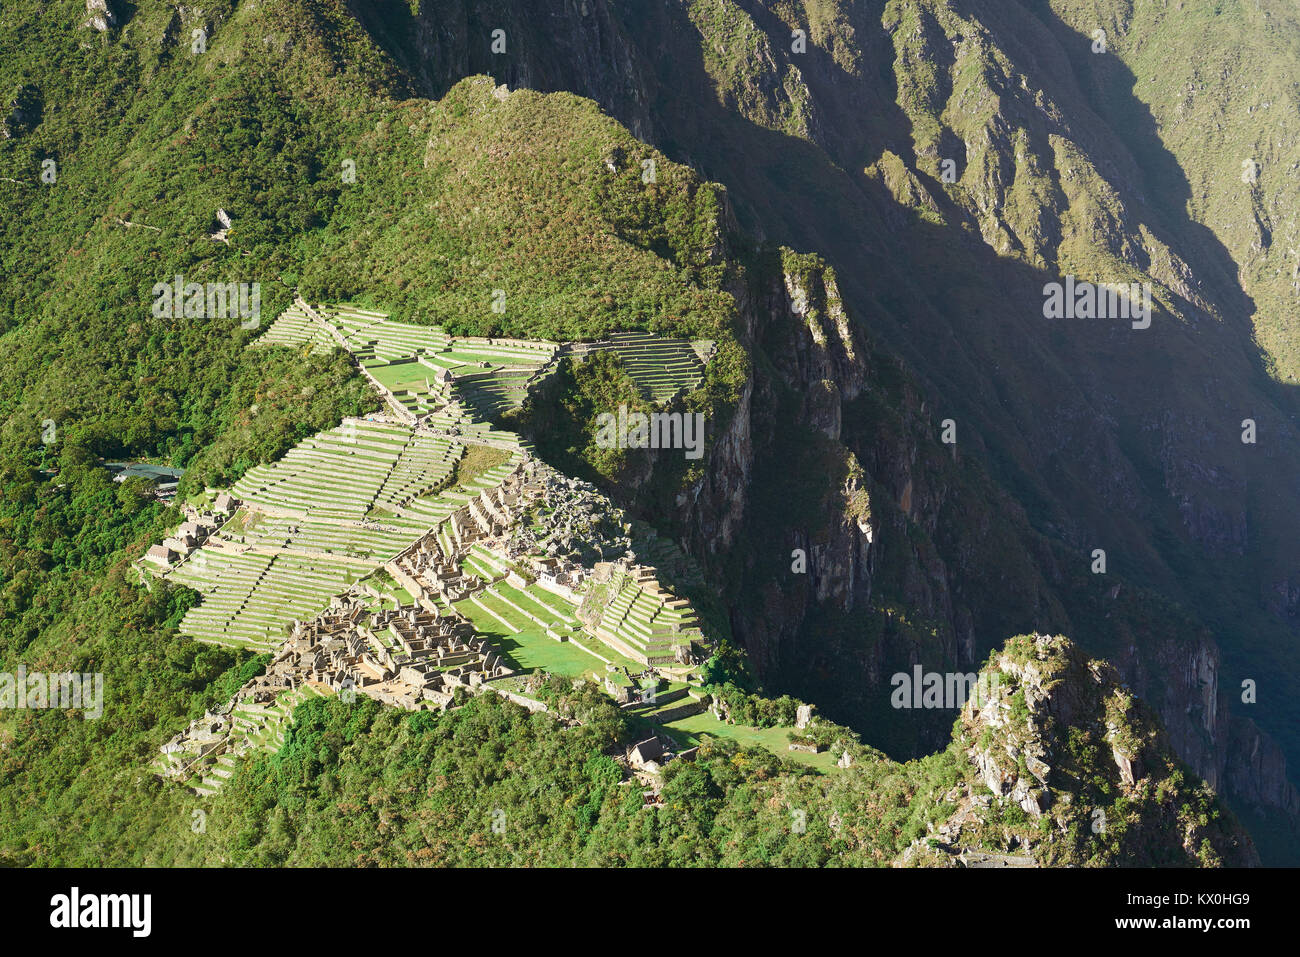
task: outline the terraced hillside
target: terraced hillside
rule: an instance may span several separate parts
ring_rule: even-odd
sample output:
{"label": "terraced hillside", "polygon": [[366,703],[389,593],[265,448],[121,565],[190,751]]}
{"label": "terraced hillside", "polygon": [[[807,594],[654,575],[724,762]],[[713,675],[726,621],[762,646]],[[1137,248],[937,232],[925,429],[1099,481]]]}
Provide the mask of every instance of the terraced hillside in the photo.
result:
{"label": "terraced hillside", "polygon": [[[1293,562],[1252,545],[1258,529],[1300,542],[1284,511],[1232,508],[1242,497],[1281,502],[1295,448],[1263,387],[1229,286],[1241,246],[1222,256],[1182,211],[1206,183],[1277,258],[1291,245],[1280,214],[1246,202],[1285,177],[1286,137],[1213,151],[1188,192],[1154,133],[1177,128],[1195,150],[1228,112],[1264,126],[1293,100],[1268,89],[1258,105],[1234,94],[1242,79],[1201,70],[1200,32],[1236,40],[1205,16],[1260,5],[1081,3],[1077,30],[1054,30],[1049,3],[631,3],[469,4],[219,0],[201,10],[144,0],[95,0],[117,25],[85,27],[87,3],[7,0],[0,15],[0,66],[14,107],[0,106],[0,325],[5,335],[0,650],[9,666],[95,662],[112,693],[102,723],[60,713],[5,715],[0,782],[0,864],[441,864],[885,864],[930,839],[958,782],[978,779],[963,739],[942,759],[897,764],[860,751],[834,781],[787,774],[763,756],[705,747],[650,810],[623,798],[594,754],[631,729],[599,703],[583,727],[516,715],[485,694],[447,718],[305,702],[305,737],[221,788],[209,835],[190,836],[184,803],[142,779],[136,758],[185,716],[210,707],[252,659],[174,634],[176,595],[119,573],[172,513],[105,484],[96,458],[168,461],[215,488],[368,407],[332,333],[287,320],[275,333],[299,347],[242,350],[250,331],[217,315],[164,323],[147,308],[156,281],[263,282],[271,315],[296,281],[313,302],[357,296],[457,335],[599,340],[632,328],[719,342],[700,400],[734,416],[736,443],[719,443],[683,513],[642,484],[624,498],[692,550],[768,693],[798,693],[885,743],[860,707],[898,660],[967,667],[1007,635],[1049,628],[1089,639],[1113,631],[1127,681],[1162,707],[1181,752],[1213,783],[1284,796],[1285,770],[1198,678],[1213,671],[1226,698],[1239,677],[1280,675],[1281,654],[1229,661],[1198,630],[1230,630],[1253,648],[1286,649],[1260,618],[1289,615]],[[988,802],[994,840],[1028,842],[1068,834],[1076,852],[1038,860],[1140,864],[1218,860],[1195,823],[1218,814],[1153,745],[1141,781],[1120,779],[1102,714],[1071,766],[1053,767],[1053,815],[1007,834],[1017,803]],[[1161,316],[1143,342],[1036,322],[1037,290],[1065,270],[1106,276],[1117,258],[1182,296],[1219,298],[1213,316],[1182,310],[1201,344],[1193,350]],[[230,532],[267,538],[213,549],[255,562],[204,593],[213,611],[227,583],[251,597],[307,543],[315,562],[364,571],[352,522],[388,522],[382,506],[357,519],[307,513],[295,531],[269,506],[237,515]],[[482,420],[433,392],[442,369],[377,354],[372,375],[434,374],[394,382],[392,414],[460,444]],[[1194,54],[1157,89],[1123,72],[1131,8],[1162,9]],[[1200,625],[1129,597],[1167,575],[1213,606]],[[1093,544],[1107,549],[1115,573],[1075,601],[1065,592]],[[498,585],[478,596],[515,628],[537,627],[530,604]],[[791,703],[736,696],[717,712],[788,723]],[[763,248],[765,241],[821,250],[841,267],[843,300],[829,272]],[[1271,679],[1257,709],[1282,726],[1300,698]],[[932,434],[942,415],[960,422],[961,463],[992,478],[966,476]],[[844,455],[790,456],[806,429],[839,440]],[[510,401],[519,383],[470,380],[480,409]],[[1202,537],[1248,547],[1241,559],[1178,552]],[[728,181],[724,190],[635,139],[629,129]],[[1242,449],[1234,425],[1264,408],[1260,448]],[[481,835],[483,807],[509,814],[510,840]],[[1120,56],[1092,56],[1086,35],[1100,18]],[[813,574],[790,578],[792,545],[819,549]],[[809,836],[790,834],[789,807],[821,808]],[[625,120],[626,130],[581,97],[517,89],[528,84],[589,94]],[[1262,189],[1239,190],[1236,165],[1262,159]],[[510,54],[487,53],[486,18],[508,28]],[[1161,36],[1143,44],[1158,72],[1178,49]],[[858,626],[841,642],[818,603]],[[234,217],[222,242],[209,239],[215,209]],[[509,314],[488,312],[493,287],[510,290]],[[208,52],[186,52],[190,28],[207,28]],[[1237,44],[1238,60],[1263,70],[1259,47]],[[793,27],[808,34],[807,55],[786,53]],[[1104,809],[1116,826],[1097,836],[1087,812]],[[958,181],[938,180],[937,163],[956,155]],[[58,184],[38,180],[45,157],[58,157]],[[356,309],[358,349],[377,318]],[[47,417],[59,426],[55,449],[37,439]],[[362,167],[354,184],[336,175],[348,155]],[[407,605],[397,582],[376,599]],[[1054,703],[1081,702],[1069,684]],[[886,347],[854,340],[869,328]]]}
{"label": "terraced hillside", "polygon": [[[384,315],[350,307],[318,310],[298,301],[271,325],[257,343],[260,348],[320,349],[345,347],[394,407],[399,403],[411,413],[409,419],[386,413],[350,419],[300,442],[277,461],[249,469],[231,488],[238,507],[211,537],[166,573],[172,580],[193,587],[204,599],[181,620],[181,631],[201,641],[264,650],[276,647],[289,623],[319,614],[334,596],[373,576],[383,565],[486,490],[498,486],[516,467],[526,451],[517,436],[483,422],[484,411],[521,398],[523,384],[554,358],[556,347],[548,343],[446,337],[440,330],[389,321]],[[466,570],[488,583],[507,574],[485,549],[466,557]],[[476,442],[497,450],[463,472],[467,446]],[[470,399],[461,405],[458,379],[433,373],[460,370]],[[210,507],[217,493],[209,489],[192,504]],[[414,599],[393,582],[395,603]]]}
{"label": "terraced hillside", "polygon": [[204,596],[201,603],[187,612],[180,625],[182,632],[204,642],[267,651],[277,646],[283,638],[283,628],[293,620],[311,616],[328,604],[329,599],[366,574],[366,568],[318,558],[269,551],[241,553],[230,549],[204,546],[168,575],[173,581],[192,587]]}
{"label": "terraced hillside", "polygon": [[335,346],[326,330],[313,320],[301,305],[293,303],[254,341],[253,346],[263,348],[275,346],[283,346],[299,349],[305,349],[316,354],[327,353]]}
{"label": "terraced hillside", "polygon": [[235,772],[242,757],[251,752],[276,752],[284,743],[286,730],[292,722],[293,709],[302,702],[323,695],[321,690],[308,683],[298,688],[282,693],[273,703],[259,704],[249,701],[239,701],[230,714],[232,733],[229,739],[222,742],[220,749],[194,757],[180,752],[165,750],[153,764],[156,772],[178,780],[199,796],[209,797],[216,793]]}
{"label": "terraced hillside", "polygon": [[699,387],[704,377],[704,367],[712,353],[713,342],[705,340],[692,341],[659,337],[648,333],[613,333],[608,339],[595,342],[570,344],[567,351],[579,360],[597,352],[612,352],[620,357],[628,374],[646,399],[656,403],[668,402],[679,395]]}
{"label": "terraced hillside", "polygon": [[408,426],[379,417],[365,420],[349,419],[339,427],[305,440],[274,464],[254,467],[234,485],[233,493],[252,507],[304,516],[361,520],[377,508],[401,517],[417,496],[437,488],[450,474],[464,447],[443,437],[418,434]]}
{"label": "terraced hillside", "polygon": [[432,494],[446,484],[465,448],[443,436],[416,432],[412,427],[377,417],[350,421],[301,442],[276,463],[251,469],[231,490],[242,503],[220,531],[169,574],[203,594],[205,600],[186,615],[181,630],[203,641],[265,649],[276,645],[290,621],[316,614],[333,596],[369,574],[459,506],[455,500],[440,500]]}
{"label": "terraced hillside", "polygon": [[597,341],[559,344],[545,341],[449,336],[440,326],[421,326],[390,319],[383,313],[348,305],[313,307],[298,301],[274,322],[262,340],[266,343],[321,351],[332,341],[351,352],[363,368],[394,395],[411,416],[420,417],[447,410],[450,402],[461,405],[477,419],[491,419],[522,403],[529,388],[548,373],[558,358],[568,356],[580,361],[600,352],[616,353],[639,392],[651,402],[663,403],[699,387],[714,349],[713,341],[667,338],[643,332],[616,333]]}
{"label": "terraced hillside", "polygon": [[650,572],[643,571],[637,576],[617,571],[598,598],[607,602],[594,629],[597,635],[625,653],[651,665],[668,665],[675,661],[678,650],[700,636],[699,622],[687,601],[675,597],[658,586]]}

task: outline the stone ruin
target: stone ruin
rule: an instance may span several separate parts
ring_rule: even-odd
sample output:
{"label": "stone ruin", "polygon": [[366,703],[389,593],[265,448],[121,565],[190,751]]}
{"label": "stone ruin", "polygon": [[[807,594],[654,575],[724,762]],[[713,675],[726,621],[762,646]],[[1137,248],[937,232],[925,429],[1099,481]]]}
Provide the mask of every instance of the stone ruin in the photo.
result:
{"label": "stone ruin", "polygon": [[473,577],[462,570],[458,555],[445,552],[436,529],[424,536],[389,563],[386,568],[399,583],[417,595],[435,595],[448,604],[458,601],[467,596],[475,584]]}
{"label": "stone ruin", "polygon": [[476,636],[468,622],[455,615],[441,615],[418,604],[368,613],[358,600],[348,598],[329,614],[295,625],[284,648],[263,677],[253,683],[266,681],[268,689],[293,688],[298,681],[314,682],[337,692],[359,691],[385,703],[410,709],[432,706],[445,709],[457,687],[477,688],[483,681],[512,674],[486,639]]}
{"label": "stone ruin", "polygon": [[[567,559],[572,563],[597,561],[624,554],[631,549],[630,529],[621,510],[589,484],[565,475],[541,463],[531,462],[530,489],[531,521],[523,524],[515,548],[520,551],[541,552],[558,559]],[[539,533],[529,526],[542,526]]]}
{"label": "stone ruin", "polygon": [[184,767],[193,760],[226,750],[229,743],[233,724],[229,713],[207,711],[203,717],[193,722],[187,730],[176,735],[160,749],[165,763],[178,776]]}
{"label": "stone ruin", "polygon": [[485,490],[449,516],[444,523],[424,535],[387,564],[386,569],[401,584],[414,594],[438,598],[448,604],[461,600],[484,584],[476,577],[463,571],[461,563],[475,544],[498,549],[520,517],[525,487],[519,472],[510,473],[500,485]]}
{"label": "stone ruin", "polygon": [[163,566],[168,568],[191,554],[218,531],[220,521],[210,513],[200,512],[187,504],[184,508],[186,519],[159,544],[152,545],[145,553],[142,561]]}
{"label": "stone ruin", "polygon": [[[484,547],[532,572],[540,584],[577,604],[579,591],[591,572],[578,558],[597,550],[596,543],[605,543],[606,550],[623,552],[631,543],[624,532],[611,538],[603,527],[611,513],[620,519],[622,513],[601,496],[530,457],[498,486],[484,490],[447,518],[442,527],[430,531],[389,563],[388,570],[413,592],[436,596],[448,604],[462,599],[483,585],[477,578],[462,571],[461,563],[474,545]],[[540,536],[532,526],[544,527]]]}
{"label": "stone ruin", "polygon": [[328,612],[309,621],[294,623],[287,639],[263,674],[250,680],[220,712],[210,712],[162,747],[161,773],[167,777],[181,779],[196,762],[214,755],[240,755],[252,747],[247,734],[242,734],[233,714],[263,713],[274,707],[283,694],[311,686],[347,696],[359,692],[386,704],[411,710],[448,707],[457,688],[476,689],[488,680],[513,674],[489,643],[474,634],[469,623],[455,615],[441,615],[415,604],[369,613],[356,595],[338,598]]}
{"label": "stone ruin", "polygon": [[[368,609],[360,588],[335,598],[325,613],[294,625],[264,674],[250,681],[221,712],[210,713],[164,746],[163,774],[180,778],[197,762],[228,754],[238,755],[251,748],[247,715],[285,710],[306,688],[348,695],[360,692],[388,705],[410,709],[447,708],[457,688],[476,691],[489,681],[512,674],[491,644],[475,634],[471,623],[445,607],[478,591],[486,584],[462,568],[466,558],[481,548],[536,576],[537,584],[580,605],[590,580],[607,579],[618,568],[658,595],[652,567],[629,564],[631,544],[622,511],[592,489],[527,456],[498,486],[483,490],[384,566],[391,576],[417,598],[413,604],[376,611]],[[177,544],[198,544],[216,531],[217,515],[187,514],[190,521],[177,530]],[[616,701],[628,706],[641,702],[639,691],[610,682]],[[212,511],[229,515],[240,503],[224,494]],[[598,560],[593,568],[582,563],[583,556],[612,554],[616,561]]]}

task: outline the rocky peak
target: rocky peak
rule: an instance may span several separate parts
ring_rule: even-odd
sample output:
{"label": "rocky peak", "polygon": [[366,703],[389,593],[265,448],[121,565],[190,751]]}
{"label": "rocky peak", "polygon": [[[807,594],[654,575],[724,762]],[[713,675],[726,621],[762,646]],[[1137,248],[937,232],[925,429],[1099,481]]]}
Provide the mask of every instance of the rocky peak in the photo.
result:
{"label": "rocky peak", "polygon": [[944,798],[957,809],[936,828],[924,848],[911,849],[903,864],[945,858],[960,864],[972,854],[1013,852],[1041,864],[1105,864],[1121,860],[1131,863],[1237,865],[1258,863],[1255,846],[1207,785],[1177,759],[1155,717],[1121,681],[1117,671],[1106,662],[1088,657],[1066,637],[1035,634],[1015,637],[990,657],[960,715],[952,746],[970,767],[964,782]]}

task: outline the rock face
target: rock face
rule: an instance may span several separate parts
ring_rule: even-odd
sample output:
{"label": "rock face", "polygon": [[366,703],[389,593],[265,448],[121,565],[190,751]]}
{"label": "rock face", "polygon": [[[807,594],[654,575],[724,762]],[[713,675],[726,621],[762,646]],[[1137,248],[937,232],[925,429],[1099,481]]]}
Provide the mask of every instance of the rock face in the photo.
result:
{"label": "rock face", "polygon": [[1140,690],[1144,699],[1157,711],[1175,752],[1209,784],[1241,806],[1259,812],[1273,809],[1291,816],[1300,815],[1300,795],[1288,779],[1286,758],[1277,744],[1238,709],[1233,708],[1231,689],[1220,686],[1221,661],[1218,646],[1204,634],[1169,638],[1147,635],[1141,648],[1134,644],[1110,658],[1129,686]]}
{"label": "rock face", "polygon": [[99,32],[105,32],[111,27],[116,26],[118,20],[109,4],[109,0],[86,0],[86,11],[89,15],[89,19],[85,25]]}
{"label": "rock face", "polygon": [[1058,636],[1034,635],[1016,637],[992,657],[981,674],[983,691],[963,707],[953,747],[970,762],[973,773],[943,799],[957,810],[935,828],[926,852],[914,848],[903,863],[958,862],[991,846],[1043,864],[1167,864],[1254,865],[1259,860],[1252,841],[1208,788],[1181,766],[1151,713],[1119,681],[1119,674],[1107,663],[1087,657],[1068,640]]}
{"label": "rock face", "polygon": [[[765,462],[777,462],[783,474],[797,468],[784,451],[782,436],[818,434],[851,465],[814,523],[780,522],[784,556],[799,549],[807,556],[808,574],[791,576],[788,563],[760,586],[761,601],[732,601],[732,630],[769,684],[824,703],[839,719],[852,721],[843,701],[827,700],[825,687],[800,678],[811,671],[843,671],[856,678],[855,693],[883,695],[889,674],[920,662],[947,662],[968,671],[988,647],[981,642],[1030,622],[1042,627],[1074,630],[1059,597],[1064,581],[1058,550],[1030,529],[1019,509],[996,490],[962,474],[957,456],[940,453],[933,442],[933,416],[907,374],[882,358],[842,305],[835,273],[815,258],[785,252],[780,266],[759,288],[736,291],[748,343],[761,356],[735,416],[710,454],[707,475],[691,493],[678,499],[687,545],[701,563],[716,570],[733,550],[749,556],[772,547],[772,526],[758,521],[764,508]],[[1147,632],[1114,657],[1127,683],[1156,707],[1176,752],[1196,773],[1242,806],[1300,814],[1281,749],[1247,719],[1239,717],[1216,688],[1221,652],[1209,635],[1164,637]],[[886,598],[931,627],[929,637],[904,627],[888,612],[877,640],[833,637],[809,627],[809,618],[871,618],[881,572],[892,578]],[[950,716],[938,715],[905,745],[920,750],[943,746]],[[1149,612],[1116,588],[1107,613],[1139,619]],[[1123,478],[1113,481],[1117,501],[1131,495]],[[1238,538],[1231,533],[1212,544],[1229,552]],[[1027,809],[1039,799],[1026,791],[1016,801]],[[998,554],[995,569],[977,556],[992,551]],[[1237,735],[1253,743],[1245,752],[1231,744]],[[891,378],[899,383],[893,391],[881,387]],[[751,559],[747,575],[761,575]]]}
{"label": "rock face", "polygon": [[218,208],[215,213],[214,223],[215,229],[210,235],[210,239],[217,242],[229,243],[228,237],[229,233],[233,226],[233,222],[231,217],[225,209]]}

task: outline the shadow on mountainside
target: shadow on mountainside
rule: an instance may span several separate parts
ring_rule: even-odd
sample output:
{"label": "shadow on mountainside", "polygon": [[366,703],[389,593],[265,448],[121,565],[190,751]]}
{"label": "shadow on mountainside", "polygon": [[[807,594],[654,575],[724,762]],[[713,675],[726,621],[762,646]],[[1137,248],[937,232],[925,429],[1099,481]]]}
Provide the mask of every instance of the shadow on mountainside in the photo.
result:
{"label": "shadow on mountainside", "polygon": [[[812,44],[800,67],[817,109],[816,143],[754,123],[720,100],[701,53],[699,33],[680,7],[635,2],[616,11],[596,2],[582,19],[557,0],[520,11],[512,3],[442,4],[412,20],[395,1],[360,17],[427,95],[438,96],[464,75],[486,71],[499,82],[589,96],[638,135],[725,185],[742,226],[766,240],[821,255],[835,268],[849,313],[878,341],[900,356],[930,401],[934,442],[942,419],[957,421],[962,462],[993,477],[1024,511],[1007,504],[1000,520],[1021,531],[1025,554],[1051,553],[1076,567],[1039,569],[1066,612],[1063,624],[1046,604],[1014,593],[1026,582],[1006,581],[1003,595],[986,590],[1006,552],[986,549],[977,530],[939,529],[938,522],[961,522],[976,482],[963,480],[931,501],[940,513],[908,515],[908,523],[933,530],[953,608],[973,621],[976,659],[1014,633],[1062,625],[1090,652],[1124,656],[1126,636],[1145,634],[1140,616],[1121,626],[1096,604],[1113,581],[1163,595],[1208,628],[1225,653],[1218,686],[1226,692],[1250,677],[1262,685],[1259,724],[1280,739],[1293,766],[1300,762],[1300,678],[1289,670],[1300,612],[1289,577],[1300,564],[1300,519],[1290,508],[1300,451],[1291,422],[1295,394],[1270,379],[1252,331],[1253,304],[1237,282],[1233,257],[1211,231],[1187,218],[1188,179],[1162,144],[1151,112],[1133,95],[1134,77],[1118,58],[1091,59],[1086,39],[1041,7],[958,4],[1018,61],[1039,66],[1032,78],[1056,101],[1071,106],[1070,133],[1122,200],[1127,223],[1144,227],[1190,265],[1195,281],[1140,330],[1121,320],[1048,320],[1042,315],[1043,288],[1061,275],[996,253],[982,238],[978,224],[923,172],[914,175],[937,204],[940,223],[899,202],[882,179],[862,174],[888,151],[909,160],[913,123],[894,101],[891,35],[881,27],[882,2],[854,22],[865,66],[859,78]],[[925,720],[878,706],[890,691],[883,676],[910,668],[906,646],[882,656],[863,623],[815,609],[794,642],[756,651],[770,688],[815,699],[829,716],[860,726],[867,741],[898,740],[904,754],[942,741],[952,714]],[[844,439],[897,503],[910,476],[878,437],[855,428],[846,417]],[[1107,586],[1077,589],[1068,583],[1087,570],[1094,547],[1107,550]],[[762,631],[761,607],[732,604],[736,634],[752,639]],[[740,4],[779,43],[786,26],[754,0]],[[513,38],[507,55],[492,55],[487,37],[498,23]],[[1240,442],[1245,418],[1258,423],[1259,445]],[[548,23],[556,27],[552,46],[539,47]],[[755,456],[765,454],[756,429]]]}

